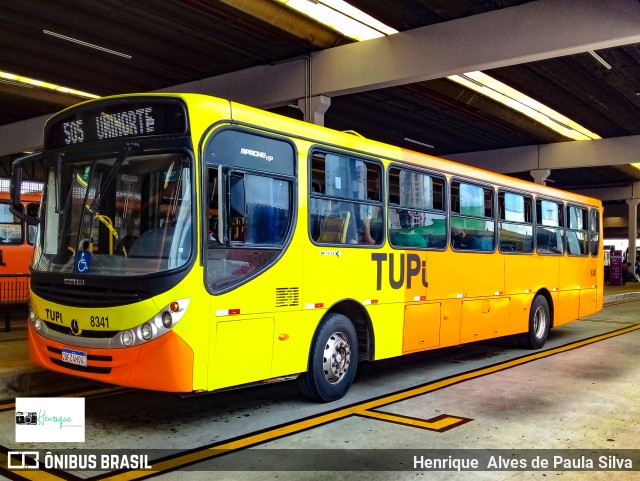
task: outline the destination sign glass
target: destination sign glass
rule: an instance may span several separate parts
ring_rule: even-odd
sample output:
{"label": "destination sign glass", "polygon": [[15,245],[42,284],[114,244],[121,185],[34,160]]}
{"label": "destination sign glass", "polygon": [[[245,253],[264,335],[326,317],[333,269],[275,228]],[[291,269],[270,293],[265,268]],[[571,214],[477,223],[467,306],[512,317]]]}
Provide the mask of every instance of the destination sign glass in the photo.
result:
{"label": "destination sign glass", "polygon": [[71,114],[58,118],[48,125],[45,138],[45,148],[53,149],[114,139],[134,137],[185,133],[187,129],[186,110],[183,103],[177,100],[154,100],[148,101],[90,104],[85,107],[80,107]]}

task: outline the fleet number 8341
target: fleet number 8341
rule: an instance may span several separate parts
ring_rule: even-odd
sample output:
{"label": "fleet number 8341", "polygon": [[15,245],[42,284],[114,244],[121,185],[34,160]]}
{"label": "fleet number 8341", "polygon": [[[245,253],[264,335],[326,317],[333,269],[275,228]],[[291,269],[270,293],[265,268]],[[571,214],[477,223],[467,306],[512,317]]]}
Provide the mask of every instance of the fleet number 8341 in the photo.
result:
{"label": "fleet number 8341", "polygon": [[109,321],[108,316],[104,317],[105,316],[91,316],[90,319],[90,323],[91,327],[105,328],[109,328]]}

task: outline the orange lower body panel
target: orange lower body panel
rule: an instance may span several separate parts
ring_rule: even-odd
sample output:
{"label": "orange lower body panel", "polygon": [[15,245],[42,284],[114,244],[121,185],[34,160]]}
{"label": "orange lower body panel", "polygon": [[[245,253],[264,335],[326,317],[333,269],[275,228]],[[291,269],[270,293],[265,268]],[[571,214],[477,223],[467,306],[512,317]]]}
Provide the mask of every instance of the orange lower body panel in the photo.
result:
{"label": "orange lower body panel", "polygon": [[[193,351],[178,335],[171,331],[157,339],[136,347],[117,349],[100,349],[72,346],[49,340],[39,335],[29,322],[28,344],[30,358],[35,364],[54,371],[117,385],[153,390],[175,392],[191,392],[193,388]],[[87,368],[62,362],[62,348],[87,353]]]}

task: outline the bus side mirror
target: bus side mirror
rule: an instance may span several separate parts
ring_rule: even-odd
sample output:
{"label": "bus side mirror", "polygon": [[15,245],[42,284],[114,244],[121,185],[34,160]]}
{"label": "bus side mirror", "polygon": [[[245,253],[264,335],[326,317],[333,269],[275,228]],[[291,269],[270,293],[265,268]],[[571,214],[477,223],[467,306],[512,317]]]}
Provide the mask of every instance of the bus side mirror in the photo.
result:
{"label": "bus side mirror", "polygon": [[10,190],[11,204],[9,209],[12,214],[31,225],[36,225],[40,222],[38,218],[25,214],[21,202],[22,176],[22,165],[23,161],[33,161],[42,158],[42,153],[35,154],[31,154],[17,159],[12,163],[12,170],[10,184]]}

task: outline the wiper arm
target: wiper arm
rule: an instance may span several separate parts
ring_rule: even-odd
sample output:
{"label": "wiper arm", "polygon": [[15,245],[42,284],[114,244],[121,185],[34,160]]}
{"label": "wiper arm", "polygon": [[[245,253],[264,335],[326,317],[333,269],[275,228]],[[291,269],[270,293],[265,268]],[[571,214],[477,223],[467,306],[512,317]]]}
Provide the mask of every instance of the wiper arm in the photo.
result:
{"label": "wiper arm", "polygon": [[115,177],[121,166],[131,153],[139,149],[140,144],[136,142],[128,142],[118,155],[111,169],[102,186],[100,186],[98,191],[90,206],[87,207],[91,213],[95,213],[94,207],[100,203],[102,198],[102,192],[106,191]]}

